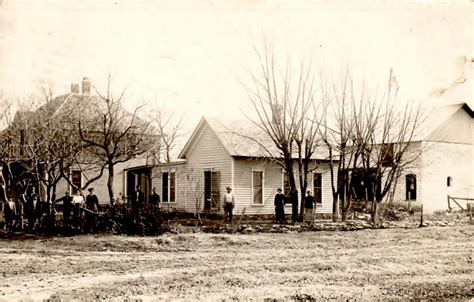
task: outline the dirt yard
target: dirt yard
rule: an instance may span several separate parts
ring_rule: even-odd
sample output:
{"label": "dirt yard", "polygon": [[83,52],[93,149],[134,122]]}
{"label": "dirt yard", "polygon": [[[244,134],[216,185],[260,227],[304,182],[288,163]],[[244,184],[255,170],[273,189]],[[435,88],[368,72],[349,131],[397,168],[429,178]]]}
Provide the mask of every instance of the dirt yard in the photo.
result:
{"label": "dirt yard", "polygon": [[474,227],[467,225],[410,229],[366,230],[350,232],[312,232],[281,234],[258,234],[240,235],[189,233],[156,237],[88,236],[45,238],[28,238],[0,241],[2,282],[0,286],[0,301],[40,299],[103,299],[126,298],[148,300],[247,300],[262,301],[308,299],[343,299],[372,300],[376,298],[451,298],[467,300],[474,297],[474,280],[473,249]]}

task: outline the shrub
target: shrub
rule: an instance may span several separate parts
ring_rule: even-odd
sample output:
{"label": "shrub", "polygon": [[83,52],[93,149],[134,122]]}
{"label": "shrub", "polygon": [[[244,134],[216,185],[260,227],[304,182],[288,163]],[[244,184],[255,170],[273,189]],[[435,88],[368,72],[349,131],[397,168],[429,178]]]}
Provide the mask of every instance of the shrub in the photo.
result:
{"label": "shrub", "polygon": [[162,212],[157,208],[146,204],[141,208],[137,208],[127,205],[116,205],[109,207],[107,211],[98,219],[96,230],[100,232],[107,232],[115,234],[140,235],[140,236],[151,235],[159,235],[164,233],[169,230],[167,214]]}

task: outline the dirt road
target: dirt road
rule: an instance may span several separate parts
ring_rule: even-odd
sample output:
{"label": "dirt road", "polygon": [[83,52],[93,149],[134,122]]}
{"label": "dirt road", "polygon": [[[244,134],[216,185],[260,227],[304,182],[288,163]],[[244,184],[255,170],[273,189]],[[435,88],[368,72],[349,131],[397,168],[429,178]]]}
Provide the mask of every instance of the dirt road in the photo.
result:
{"label": "dirt road", "polygon": [[0,301],[56,298],[67,299],[93,299],[138,298],[145,300],[239,300],[291,299],[305,295],[317,299],[342,298],[355,298],[359,300],[372,300],[376,298],[474,298],[474,247],[472,243],[474,227],[466,225],[415,229],[368,230],[352,232],[310,232],[306,233],[234,235],[192,234],[167,235],[160,237],[82,236],[59,238],[39,238],[24,240],[0,240],[0,263],[3,276],[0,286]]}

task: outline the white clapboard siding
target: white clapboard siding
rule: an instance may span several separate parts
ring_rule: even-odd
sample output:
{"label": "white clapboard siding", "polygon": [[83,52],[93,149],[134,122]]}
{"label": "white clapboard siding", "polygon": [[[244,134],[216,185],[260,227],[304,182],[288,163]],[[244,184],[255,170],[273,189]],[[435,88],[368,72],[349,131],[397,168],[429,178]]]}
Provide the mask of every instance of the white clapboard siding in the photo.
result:
{"label": "white clapboard siding", "polygon": [[[234,192],[236,199],[236,207],[235,209],[237,214],[241,213],[244,207],[246,208],[245,213],[250,215],[263,214],[274,214],[274,198],[277,188],[282,188],[283,184],[283,175],[282,168],[268,160],[262,159],[235,159],[234,168],[235,173]],[[332,213],[332,199],[330,174],[329,165],[323,162],[315,172],[322,173],[322,206],[317,208],[317,213]],[[263,188],[264,201],[263,205],[252,205],[252,171],[263,171],[264,175]],[[313,187],[312,177],[311,175],[308,189],[312,191]],[[291,206],[287,205],[285,209],[286,212],[291,211]],[[299,187],[298,176],[297,178],[297,187]],[[299,200],[301,195],[298,194]]]}
{"label": "white clapboard siding", "polygon": [[[231,172],[232,158],[228,153],[214,132],[205,124],[198,138],[191,147],[186,159],[186,163],[175,167],[171,166],[155,168],[155,172],[162,173],[158,171],[175,168],[177,181],[177,201],[175,205],[169,205],[193,214],[196,210],[196,195],[199,199],[198,205],[202,210],[204,206],[204,171],[209,170],[220,173],[219,191],[221,198],[224,193],[227,186],[232,186]],[[161,193],[161,176],[159,175],[153,179],[153,184]],[[196,185],[201,188],[201,192],[191,191]]]}

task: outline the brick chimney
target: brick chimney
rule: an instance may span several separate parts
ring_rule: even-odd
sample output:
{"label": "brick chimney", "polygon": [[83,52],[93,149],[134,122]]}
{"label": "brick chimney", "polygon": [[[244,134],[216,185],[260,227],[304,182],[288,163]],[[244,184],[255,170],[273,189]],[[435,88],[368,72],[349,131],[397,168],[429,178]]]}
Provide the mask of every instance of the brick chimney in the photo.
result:
{"label": "brick chimney", "polygon": [[82,94],[86,95],[90,95],[90,92],[91,84],[88,78],[86,77],[84,77],[82,81]]}
{"label": "brick chimney", "polygon": [[79,91],[79,84],[72,83],[71,86],[71,91],[69,92],[74,93],[79,93],[80,89]]}

